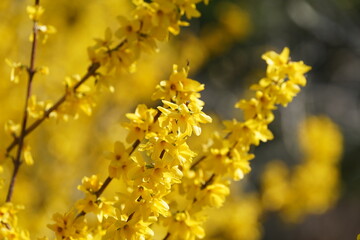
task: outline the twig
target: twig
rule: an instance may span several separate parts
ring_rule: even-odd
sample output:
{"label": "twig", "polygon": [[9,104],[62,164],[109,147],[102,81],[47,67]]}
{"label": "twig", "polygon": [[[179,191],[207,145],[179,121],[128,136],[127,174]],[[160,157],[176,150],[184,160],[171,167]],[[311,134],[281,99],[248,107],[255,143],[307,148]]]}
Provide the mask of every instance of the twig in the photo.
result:
{"label": "twig", "polygon": [[[112,178],[109,176],[108,176],[102,185],[99,190],[98,190],[94,193],[97,198],[99,198],[101,195],[111,182],[113,178]],[[137,148],[140,144],[142,142],[138,139],[133,143],[132,148],[129,153],[129,156],[133,155],[132,154]],[[152,123],[155,123],[158,119],[162,112],[158,111],[154,118],[154,122]],[[81,211],[76,217],[76,219],[80,217],[85,215],[87,213],[83,211]]]}
{"label": "twig", "polygon": [[[43,117],[39,119],[34,122],[26,129],[24,137],[26,136],[36,129],[43,121],[49,117],[51,113],[57,109],[61,104],[65,102],[67,94],[65,93],[62,97],[58,99],[58,100],[52,107],[45,111]],[[84,82],[90,78],[90,77],[95,75],[97,70],[100,66],[100,64],[98,63],[92,63],[88,69],[87,73],[83,76],[79,82],[73,87],[74,91],[81,86]],[[9,154],[12,149],[17,145],[19,144],[19,138],[17,138],[13,140],[13,142],[7,147],[6,152],[6,154]]]}
{"label": "twig", "polygon": [[171,234],[168,232],[164,238],[163,240],[167,240],[170,236]]}
{"label": "twig", "polygon": [[202,185],[200,189],[203,190],[204,189],[213,182],[216,175],[215,174],[214,172],[209,179]]}
{"label": "twig", "polygon": [[[21,131],[20,135],[17,139],[18,143],[18,148],[16,156],[13,161],[14,167],[12,175],[10,182],[6,199],[6,202],[10,202],[12,198],[16,179],[21,163],[22,163],[21,158],[24,143],[24,139],[26,135],[26,131],[28,116],[28,104],[31,93],[32,84],[34,76],[36,72],[35,66],[35,62],[37,42],[37,35],[38,31],[37,20],[33,20],[33,38],[31,50],[30,61],[29,68],[27,69],[29,78],[28,79],[27,87],[26,92],[25,104],[23,113],[23,117],[21,127]],[[35,6],[39,5],[40,0],[35,0]],[[7,156],[8,154],[10,152],[7,152]]]}
{"label": "twig", "polygon": [[207,156],[203,156],[197,160],[190,168],[192,170],[194,170],[197,165],[203,161],[206,157]]}

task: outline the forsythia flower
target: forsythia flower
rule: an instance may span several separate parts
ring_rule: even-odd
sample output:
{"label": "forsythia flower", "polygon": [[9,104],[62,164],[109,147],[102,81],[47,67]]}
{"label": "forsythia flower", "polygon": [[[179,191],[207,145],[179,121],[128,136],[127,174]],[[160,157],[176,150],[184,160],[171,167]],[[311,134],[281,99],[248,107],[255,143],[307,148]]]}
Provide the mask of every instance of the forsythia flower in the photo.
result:
{"label": "forsythia flower", "polygon": [[27,67],[21,63],[19,62],[14,62],[7,59],[5,59],[6,63],[11,67],[10,80],[11,82],[18,83],[21,77],[25,75],[23,74],[27,71]]}
{"label": "forsythia flower", "polygon": [[107,153],[105,157],[111,161],[109,167],[109,176],[112,178],[122,178],[127,181],[129,172],[135,165],[135,162],[131,159],[130,159],[125,147],[123,143],[122,143],[118,141],[114,143],[114,152],[111,152]]}
{"label": "forsythia flower", "polygon": [[109,239],[114,240],[136,240],[149,239],[154,236],[154,233],[149,226],[150,224],[143,221],[137,218],[132,215],[127,216],[118,211],[117,219],[113,219],[113,223],[107,231],[107,233],[104,237],[105,240]]}
{"label": "forsythia flower", "polygon": [[8,202],[1,205],[0,206],[0,235],[1,239],[8,240],[6,239],[17,240],[30,240],[29,234],[25,231],[19,229],[17,225],[18,220],[17,217],[17,211],[23,207],[17,206],[13,204]]}
{"label": "forsythia flower", "polygon": [[[299,91],[299,85],[305,85],[305,79],[303,74],[311,68],[300,62],[289,62],[289,51],[286,47],[281,53],[269,52],[262,55],[268,65],[265,78],[261,79],[259,83],[252,86],[252,90],[256,90],[255,97],[249,100],[240,100],[235,106],[244,110],[244,121],[240,123],[236,120],[224,122],[226,135],[222,139],[217,133],[212,140],[204,149],[203,155],[191,165],[185,165],[183,178],[178,189],[181,189],[181,193],[173,193],[169,199],[169,205],[176,207],[171,211],[181,213],[186,210],[192,218],[200,214],[208,207],[221,207],[230,191],[228,187],[228,179],[239,180],[250,171],[249,161],[255,156],[250,151],[252,145],[256,146],[263,142],[273,139],[273,135],[267,126],[274,120],[273,112],[279,103],[286,106]],[[182,79],[181,84],[161,83],[155,95],[162,99],[167,108],[158,108],[163,113],[159,119],[160,123],[177,127],[172,129],[173,132],[190,132],[189,127],[182,122],[182,118],[189,120],[185,111],[179,108],[180,103],[190,107],[186,102],[194,98],[194,94],[183,91],[172,93],[171,90],[186,89],[182,86],[197,86],[186,80],[184,72],[178,72],[174,77]],[[169,226],[168,237],[173,238],[180,237],[178,227],[183,234],[188,234],[184,239],[195,239],[195,229],[191,234],[184,224],[175,228]],[[171,119],[163,120],[163,115],[168,117],[176,116],[173,123]],[[201,226],[206,219],[199,219],[196,226]],[[164,220],[165,225],[169,223]],[[203,237],[200,233],[199,238]]]}
{"label": "forsythia flower", "polygon": [[84,177],[82,180],[82,184],[78,186],[78,190],[82,191],[85,193],[94,193],[99,190],[101,186],[103,183],[99,180],[97,175],[93,175],[89,178],[90,177]]}
{"label": "forsythia flower", "polygon": [[23,151],[24,160],[27,165],[33,165],[34,162],[33,159],[31,152],[31,147],[29,145],[25,145]]}
{"label": "forsythia flower", "polygon": [[30,19],[34,21],[38,21],[44,12],[46,10],[41,6],[38,5],[34,6],[27,6],[27,9],[26,9]]}
{"label": "forsythia flower", "polygon": [[8,120],[5,124],[4,128],[6,133],[7,133],[12,136],[18,136],[20,133],[20,124],[17,124],[12,121],[13,120]]}
{"label": "forsythia flower", "polygon": [[92,89],[88,86],[83,84],[79,85],[77,84],[81,81],[81,77],[78,75],[74,75],[71,77],[65,77],[66,98],[65,102],[52,114],[57,117],[62,117],[66,122],[71,115],[75,119],[79,117],[79,112],[80,110],[88,115],[92,115],[92,110],[95,105],[95,102],[92,95]]}
{"label": "forsythia flower", "polygon": [[222,206],[225,201],[226,196],[228,196],[230,192],[229,187],[221,183],[215,183],[207,186],[203,189],[202,190],[196,198],[196,199],[200,204],[200,205],[218,208]]}
{"label": "forsythia flower", "polygon": [[204,90],[204,85],[187,77],[189,70],[188,68],[183,68],[182,71],[178,71],[178,65],[173,65],[173,71],[169,79],[170,80],[165,80],[161,81],[159,85],[156,86],[156,90],[152,98],[155,99],[159,99],[168,101],[173,102],[180,102],[185,103],[189,100],[197,100],[199,96],[198,92]]}
{"label": "forsythia flower", "polygon": [[158,112],[157,110],[150,108],[148,109],[146,105],[142,104],[141,104],[136,107],[135,113],[127,113],[126,116],[132,122],[128,123],[123,123],[123,126],[129,130],[129,132],[126,139],[129,143],[136,141],[134,140],[138,140],[140,141],[144,139],[147,134],[152,132],[153,131],[155,126],[154,124],[155,118]]}
{"label": "forsythia flower", "polygon": [[174,214],[175,215],[170,218],[168,218],[166,224],[169,225],[169,232],[171,233],[167,239],[173,239],[194,240],[197,238],[204,238],[205,234],[205,232],[202,226],[203,222],[202,220],[197,220],[191,217],[191,215],[186,211],[183,212],[178,212]]}
{"label": "forsythia flower", "polygon": [[75,205],[75,206],[80,212],[91,213],[89,212],[94,213],[97,217],[99,222],[101,222],[103,218],[103,217],[107,217],[113,215],[114,209],[111,202],[107,202],[102,199],[98,198],[96,195],[87,193],[85,198],[77,201]]}
{"label": "forsythia flower", "polygon": [[33,119],[38,119],[43,117],[44,112],[45,108],[45,102],[41,101],[37,101],[36,95],[32,95],[28,101],[28,110],[27,108],[30,117],[35,118]]}
{"label": "forsythia flower", "polygon": [[[51,34],[55,34],[57,30],[56,29],[55,27],[51,25],[37,24],[37,30],[39,34],[38,36],[42,38],[42,43],[45,44],[48,39],[50,33]],[[32,43],[33,39],[33,35],[30,35],[29,41],[30,40]]]}
{"label": "forsythia flower", "polygon": [[[46,42],[48,38],[48,34],[52,34],[56,33],[56,29],[55,27],[50,25],[46,25],[39,23],[40,18],[44,12],[45,11],[43,7],[39,5],[34,5],[36,6],[27,6],[27,12],[29,17],[34,23],[35,31],[37,31],[37,33],[36,37],[39,38],[41,35],[42,39],[42,43],[44,43]],[[29,39],[32,43],[34,36],[34,34],[31,34],[29,38]]]}
{"label": "forsythia flower", "polygon": [[70,212],[63,215],[57,213],[53,215],[53,220],[56,222],[53,224],[49,224],[48,227],[52,230],[53,230],[56,236],[56,239],[61,240],[71,240],[76,239],[83,240],[87,240],[87,228],[85,223],[84,222],[84,218],[83,216],[77,217],[74,212]]}

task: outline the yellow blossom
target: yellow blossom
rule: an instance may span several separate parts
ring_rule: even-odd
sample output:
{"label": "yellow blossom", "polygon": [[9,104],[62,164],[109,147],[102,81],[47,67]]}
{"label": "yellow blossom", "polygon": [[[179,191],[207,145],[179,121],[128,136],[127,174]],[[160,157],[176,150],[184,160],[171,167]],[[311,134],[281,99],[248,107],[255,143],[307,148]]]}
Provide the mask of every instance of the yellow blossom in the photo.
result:
{"label": "yellow blossom", "polygon": [[88,86],[89,85],[82,84],[79,86],[77,86],[79,81],[81,81],[81,77],[78,75],[73,75],[73,76],[65,78],[66,99],[64,103],[56,110],[56,116],[60,117],[67,121],[71,115],[75,119],[79,117],[79,112],[81,111],[88,115],[92,115],[92,110],[95,105],[95,102],[93,98],[93,89]]}
{"label": "yellow blossom", "polygon": [[185,14],[187,18],[187,19],[191,19],[193,17],[200,17],[201,14],[200,13],[196,8],[196,3],[201,2],[201,0],[176,0],[176,2],[179,6],[180,10],[180,12],[183,16]]}
{"label": "yellow blossom", "polygon": [[26,9],[30,19],[34,21],[38,21],[42,15],[45,9],[41,6],[37,5],[33,6],[27,6],[27,9]]}
{"label": "yellow blossom", "polygon": [[196,136],[201,134],[201,129],[198,123],[206,123],[211,122],[211,118],[205,114],[200,110],[203,108],[191,108],[197,105],[192,105],[186,106],[188,105],[182,104],[178,105],[168,101],[164,100],[163,101],[165,107],[158,107],[162,114],[159,119],[160,126],[166,125],[170,126],[171,131],[179,135],[191,136],[193,130]]}
{"label": "yellow blossom", "polygon": [[82,184],[78,186],[78,190],[82,191],[85,193],[94,193],[99,190],[102,184],[102,183],[99,179],[97,175],[93,175],[90,177],[83,177],[82,182]]}
{"label": "yellow blossom", "polygon": [[114,152],[110,152],[106,153],[105,157],[109,160],[111,161],[109,167],[109,176],[112,178],[121,178],[125,180],[127,180],[132,168],[133,168],[137,165],[136,164],[129,156],[123,143],[122,143],[118,141],[114,143]]}
{"label": "yellow blossom", "polygon": [[200,205],[218,208],[222,206],[225,201],[226,196],[228,196],[230,192],[229,187],[221,183],[215,183],[207,186],[199,192],[199,194],[196,198],[196,199],[200,204]]}
{"label": "yellow blossom", "polygon": [[16,123],[15,124],[12,120],[8,120],[5,124],[4,128],[6,133],[12,136],[19,136],[20,132],[20,124]]}
{"label": "yellow blossom", "polygon": [[24,75],[27,71],[27,67],[21,63],[19,62],[14,62],[8,59],[5,59],[6,63],[11,67],[10,80],[11,82],[18,83],[19,81]]}
{"label": "yellow blossom", "polygon": [[160,82],[160,83],[156,88],[156,90],[152,98],[155,99],[159,99],[169,101],[174,101],[180,103],[185,103],[190,100],[194,100],[194,98],[198,98],[200,97],[197,92],[204,90],[204,85],[187,77],[188,76],[189,68],[183,68],[182,71],[178,71],[178,66],[173,64],[173,71],[168,80],[164,80]]}
{"label": "yellow blossom", "polygon": [[5,239],[5,240],[9,239],[14,240],[30,240],[30,237],[28,232],[21,229],[18,225],[18,219],[17,215],[18,211],[24,207],[18,205],[14,205],[14,204],[10,202],[7,202],[0,205],[0,235],[1,239]]}
{"label": "yellow blossom", "polygon": [[95,214],[96,215],[99,222],[102,222],[103,218],[103,217],[107,217],[113,215],[114,215],[114,209],[111,202],[105,201],[101,198],[97,198],[97,196],[93,194],[89,193],[87,193],[84,199],[78,200],[75,205],[75,206],[79,211],[80,212],[90,213],[90,212]]}
{"label": "yellow blossom", "polygon": [[127,142],[131,143],[137,140],[141,141],[148,133],[150,133],[155,130],[156,126],[154,125],[155,117],[158,113],[158,111],[154,109],[150,108],[148,109],[146,105],[142,104],[141,104],[136,107],[135,113],[127,113],[126,116],[131,122],[129,123],[124,123],[123,126],[129,130],[129,132],[126,138]]}
{"label": "yellow blossom", "polygon": [[127,215],[120,211],[117,211],[117,218],[112,220],[113,222],[108,229],[106,235],[102,239],[109,240],[137,240],[148,239],[154,236],[154,232],[152,230],[149,226],[152,223],[141,220],[137,217],[134,217],[134,213]]}
{"label": "yellow blossom", "polygon": [[[50,33],[51,34],[55,34],[56,32],[56,28],[54,26],[50,25],[46,25],[39,23],[38,22],[36,30],[38,31],[37,38],[38,39],[42,39],[42,43],[45,44],[47,41]],[[32,33],[29,37],[29,41],[32,42],[34,40],[34,36]]]}
{"label": "yellow blossom", "polygon": [[32,95],[28,101],[28,106],[27,111],[28,109],[29,116],[35,119],[38,119],[43,117],[45,108],[45,102],[41,101],[37,101],[37,99],[36,95]]}
{"label": "yellow blossom", "polygon": [[177,239],[186,240],[194,240],[197,238],[204,238],[205,234],[205,232],[202,226],[203,222],[201,218],[201,221],[191,217],[191,215],[186,211],[182,211],[184,212],[179,212],[175,213],[173,217],[166,219],[167,223],[169,226],[169,230],[170,234],[168,239],[172,239],[173,240]]}
{"label": "yellow blossom", "polygon": [[137,39],[139,35],[138,31],[140,30],[140,21],[137,19],[133,20],[129,20],[122,16],[118,16],[118,21],[119,21],[121,26],[117,31],[115,34],[116,36],[120,38],[120,40],[123,40],[123,38],[127,39],[128,42],[132,43],[133,41],[137,41]]}
{"label": "yellow blossom", "polygon": [[49,224],[47,225],[55,234],[57,240],[73,240],[71,239],[87,240],[87,233],[86,235],[87,228],[84,221],[84,217],[83,216],[77,217],[76,216],[74,212],[64,213],[63,215],[58,213],[54,214],[52,218],[55,223],[53,224]]}
{"label": "yellow blossom", "polygon": [[29,145],[25,145],[23,150],[23,154],[24,160],[27,165],[33,165],[34,161],[31,153],[31,147]]}

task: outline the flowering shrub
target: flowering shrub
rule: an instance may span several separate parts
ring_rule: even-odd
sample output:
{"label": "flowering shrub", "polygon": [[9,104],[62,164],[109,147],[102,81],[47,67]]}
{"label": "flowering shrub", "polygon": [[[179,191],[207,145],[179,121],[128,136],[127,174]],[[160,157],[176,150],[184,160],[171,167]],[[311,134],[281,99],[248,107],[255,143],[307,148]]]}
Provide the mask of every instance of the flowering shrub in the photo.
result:
{"label": "flowering shrub", "polygon": [[[273,134],[268,127],[274,120],[274,111],[280,106],[286,107],[306,84],[305,74],[311,69],[301,61],[291,61],[289,48],[284,48],[280,54],[270,50],[261,56],[267,65],[266,72],[259,82],[251,86],[254,95],[249,100],[241,99],[234,105],[243,111],[243,119],[223,121],[223,131],[217,131],[201,143],[202,147],[192,148],[190,142],[194,135],[201,137],[203,124],[210,124],[213,120],[203,109],[205,102],[200,99],[205,86],[189,77],[190,63],[183,67],[174,65],[168,78],[159,82],[153,91],[152,99],[156,101],[151,107],[140,103],[133,113],[126,113],[127,121],[122,124],[127,133],[124,140],[118,139],[113,143],[113,148],[102,155],[97,174],[84,176],[78,188],[83,194],[73,194],[78,200],[68,201],[62,199],[61,189],[55,196],[48,196],[54,208],[45,210],[54,212],[52,220],[46,219],[49,239],[197,239],[205,237],[204,227],[208,209],[221,207],[230,193],[230,183],[244,178],[251,170],[249,161],[254,158],[253,147],[273,139]],[[58,123],[78,119],[81,114],[92,115],[97,109],[101,96],[115,91],[118,82],[130,75],[136,76],[138,62],[160,50],[160,42],[166,42],[171,35],[178,35],[182,26],[188,26],[191,19],[201,16],[197,8],[200,3],[209,4],[207,0],[155,0],[151,1],[133,0],[134,8],[127,17],[117,17],[120,25],[117,29],[106,28],[104,38],[95,38],[95,44],[88,48],[88,63],[85,74],[66,76],[62,95],[56,100],[43,100],[34,91],[39,76],[49,74],[49,67],[37,65],[39,42],[46,43],[56,31],[54,26],[41,23],[46,13],[38,0],[26,9],[33,26],[30,38],[31,48],[29,65],[7,59],[10,70],[10,81],[14,84],[26,84],[25,104],[20,122],[7,119],[5,129],[10,140],[5,150],[6,161],[3,168],[8,176],[7,185],[3,186],[6,192],[6,197],[0,208],[0,239],[30,239],[30,232],[21,226],[24,219],[30,227],[30,214],[24,218],[18,212],[23,208],[14,201],[14,194],[22,188],[16,184],[26,166],[39,164],[33,147],[37,142],[29,136],[48,120]],[[67,173],[61,170],[61,164],[52,163],[53,175],[62,174],[62,181],[67,180]],[[66,151],[75,151],[62,139],[60,148],[66,149],[56,153],[62,158],[67,158]],[[48,146],[58,146],[52,143],[62,134],[57,132]],[[59,207],[54,206],[59,201],[66,206],[58,213]],[[76,170],[85,167],[74,162],[71,166]],[[45,186],[48,176],[44,176],[38,184]],[[271,201],[275,201],[270,194],[264,194]],[[287,209],[291,207],[285,203],[280,208]],[[44,231],[36,230],[38,235],[44,236]],[[37,174],[28,169],[30,177]],[[323,199],[329,204],[334,200]],[[31,214],[36,215],[36,206]]]}

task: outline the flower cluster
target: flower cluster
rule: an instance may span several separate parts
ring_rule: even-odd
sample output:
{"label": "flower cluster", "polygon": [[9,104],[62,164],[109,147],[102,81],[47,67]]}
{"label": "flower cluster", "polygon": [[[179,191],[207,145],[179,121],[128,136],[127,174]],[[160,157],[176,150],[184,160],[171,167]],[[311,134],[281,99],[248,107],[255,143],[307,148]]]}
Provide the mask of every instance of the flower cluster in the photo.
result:
{"label": "flower cluster", "polygon": [[20,208],[22,207],[18,206],[13,205],[15,204],[9,203],[5,203],[1,205],[0,206],[0,233],[1,239],[5,239],[24,240],[30,240],[29,233],[20,229],[18,225],[18,220],[17,213]]}
{"label": "flower cluster", "polygon": [[[44,109],[46,116],[68,120],[70,117],[77,118],[80,112],[90,115],[94,106],[96,105],[94,99],[98,89],[107,89],[112,92],[114,91],[113,80],[118,78],[125,72],[134,72],[136,63],[142,53],[152,53],[158,51],[157,42],[162,41],[167,41],[170,33],[175,35],[179,34],[181,26],[189,26],[188,22],[182,20],[184,15],[189,20],[192,18],[200,16],[200,12],[196,9],[196,5],[204,0],[157,0],[149,2],[141,0],[134,1],[135,7],[130,18],[119,16],[118,19],[120,24],[119,28],[113,31],[109,28],[105,30],[105,37],[95,39],[96,43],[94,46],[88,48],[89,59],[91,63],[86,74],[82,77],[76,75],[66,78],[65,83],[66,90],[64,95],[53,108],[48,107]],[[95,88],[84,84],[91,76],[95,79]],[[22,65],[17,63],[10,63],[15,66],[14,71],[21,72]],[[19,77],[13,77],[14,81]]]}
{"label": "flower cluster", "polygon": [[[32,6],[28,6],[27,9],[26,8],[29,17],[32,21],[36,22],[35,26],[36,30],[39,34],[35,35],[36,38],[42,38],[42,43],[44,43],[47,41],[48,37],[49,34],[53,34],[56,33],[56,29],[54,26],[50,25],[46,25],[39,22],[41,17],[45,10],[42,6],[35,4],[37,5]],[[34,34],[30,35],[30,41],[34,41]]]}
{"label": "flower cluster", "polygon": [[[85,178],[79,189],[85,192],[86,197],[76,203],[76,208],[79,213],[77,216],[73,215],[71,221],[65,221],[69,224],[64,226],[64,220],[58,220],[60,215],[53,216],[56,223],[48,226],[55,232],[59,239],[65,239],[75,237],[74,232],[81,232],[90,227],[85,224],[83,216],[88,213],[95,214],[102,230],[99,234],[104,235],[104,239],[142,239],[152,237],[155,233],[150,227],[153,223],[158,221],[160,217],[167,217],[171,215],[170,208],[164,197],[173,192],[173,186],[180,183],[183,176],[182,170],[191,163],[196,154],[190,149],[187,143],[188,138],[194,133],[199,136],[201,129],[200,124],[211,122],[211,118],[202,111],[204,102],[199,99],[199,91],[205,89],[203,85],[187,77],[189,68],[184,68],[180,72],[175,64],[169,80],[161,81],[154,94],[154,99],[159,99],[164,103],[156,109],[149,108],[142,104],[137,107],[135,113],[130,113],[126,115],[130,121],[123,124],[129,131],[126,141],[131,144],[128,148],[124,143],[117,141],[114,145],[114,151],[106,153],[104,157],[110,160],[108,171],[109,175],[106,184],[115,179],[120,181],[124,190],[120,192],[114,202],[109,202],[99,196],[106,187],[105,183],[100,183],[97,177]],[[78,229],[75,224],[81,222],[82,229]],[[62,218],[69,217],[68,215],[63,215]],[[91,229],[86,232],[96,232]]]}
{"label": "flower cluster", "polygon": [[[188,77],[189,67],[179,69],[175,64],[169,79],[161,81],[156,87],[153,99],[161,102],[161,106],[150,108],[143,104],[138,105],[135,112],[126,115],[129,121],[122,124],[128,131],[125,142],[115,141],[113,151],[104,154],[104,158],[108,160],[108,177],[102,182],[98,176],[84,177],[78,188],[85,196],[76,202],[71,210],[63,214],[57,213],[53,215],[53,222],[47,226],[54,232],[56,239],[74,240],[109,239],[123,239],[140,240],[153,238],[194,240],[205,236],[203,225],[206,220],[205,210],[209,208],[220,208],[230,193],[229,184],[231,180],[239,181],[251,170],[249,162],[255,156],[250,152],[251,147],[272,139],[274,134],[267,127],[274,119],[273,111],[280,105],[287,106],[306,83],[304,75],[310,68],[302,62],[289,61],[289,51],[286,47],[281,54],[270,52],[264,54],[263,58],[268,65],[265,77],[252,87],[256,94],[249,100],[241,100],[234,106],[243,110],[244,118],[242,122],[235,120],[224,122],[225,127],[224,134],[215,133],[213,138],[205,144],[203,150],[196,152],[190,148],[189,141],[192,136],[199,136],[202,132],[202,124],[210,123],[212,119],[203,112],[204,103],[199,92],[204,90],[204,85]],[[40,18],[44,11],[37,1],[26,9],[33,24],[31,60],[29,67],[21,63],[7,61],[11,68],[11,81],[18,83],[27,72],[28,84],[23,120],[21,125],[8,120],[6,130],[13,138],[13,142],[7,149],[7,156],[13,159],[14,169],[6,202],[0,208],[0,238],[26,240],[30,235],[17,227],[17,209],[11,202],[12,191],[18,170],[22,163],[33,164],[31,149],[24,141],[26,136],[49,117],[66,120],[78,117],[80,112],[90,115],[95,105],[95,98],[101,88],[106,87],[109,91],[114,91],[111,81],[135,70],[136,63],[143,53],[152,53],[158,50],[158,42],[168,40],[170,34],[177,35],[181,27],[190,24],[183,20],[201,16],[196,7],[201,2],[207,4],[209,0],[133,0],[135,7],[128,18],[118,17],[120,25],[114,32],[107,28],[104,39],[96,39],[95,45],[88,48],[88,55],[91,63],[84,76],[76,75],[65,78],[65,93],[57,102],[41,101],[30,92],[35,73],[48,74],[48,67],[35,67],[36,44],[41,37],[45,43],[48,35],[55,32],[54,26],[40,24]],[[116,195],[111,198],[102,195],[112,181],[116,183]],[[11,157],[11,150],[18,145],[17,157]],[[307,152],[312,152],[312,148],[304,145]],[[28,118],[32,118],[33,122],[28,127]],[[88,79],[95,80],[90,85]],[[249,228],[255,227],[253,222]]]}
{"label": "flower cluster", "polygon": [[280,55],[273,52],[264,53],[263,57],[268,64],[266,77],[251,87],[256,91],[255,97],[249,100],[241,100],[235,106],[244,110],[244,121],[240,123],[236,120],[224,122],[225,126],[225,138],[217,133],[194,164],[186,165],[183,171],[184,177],[181,183],[168,199],[169,205],[175,207],[171,209],[173,215],[165,219],[163,224],[169,226],[168,239],[190,239],[201,238],[205,235],[201,225],[206,221],[202,210],[212,207],[218,208],[222,206],[229,191],[229,179],[238,180],[242,179],[244,175],[250,171],[249,161],[255,156],[250,153],[250,146],[271,140],[273,136],[268,126],[274,119],[273,111],[278,104],[287,105],[300,90],[299,86],[304,86],[306,82],[304,75],[310,68],[302,62],[293,62],[289,60],[289,51],[286,47]]}

